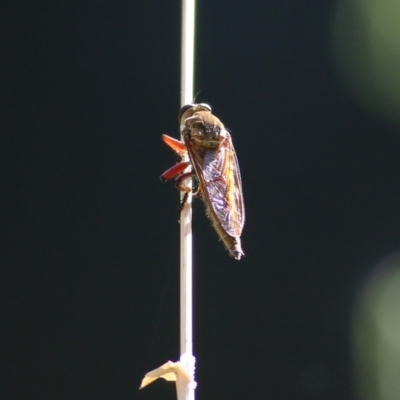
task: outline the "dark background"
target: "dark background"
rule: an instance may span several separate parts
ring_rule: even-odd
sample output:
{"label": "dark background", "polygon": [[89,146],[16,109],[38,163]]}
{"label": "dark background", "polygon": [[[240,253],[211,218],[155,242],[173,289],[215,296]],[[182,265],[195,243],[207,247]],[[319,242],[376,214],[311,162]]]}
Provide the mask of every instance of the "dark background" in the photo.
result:
{"label": "dark background", "polygon": [[[1,261],[1,399],[175,399],[175,385],[159,381],[139,392],[138,387],[144,374],[169,360],[179,359],[179,255],[178,194],[172,184],[161,184],[157,177],[175,162],[175,155],[159,140],[162,132],[178,137],[177,115],[180,105],[180,1],[49,2],[12,2],[4,14],[0,41],[2,62],[1,151],[2,220]],[[242,239],[246,257],[238,262],[228,255],[205,217],[202,202],[194,203],[195,354],[197,358],[197,399],[353,399],[352,354],[350,333],[351,311],[361,283],[374,263],[397,249],[400,238],[399,187],[399,130],[358,108],[339,81],[331,59],[330,29],[333,1],[282,0],[242,2],[201,0],[198,4],[196,70],[197,101],[211,104],[216,115],[231,129],[242,172],[247,218]]]}

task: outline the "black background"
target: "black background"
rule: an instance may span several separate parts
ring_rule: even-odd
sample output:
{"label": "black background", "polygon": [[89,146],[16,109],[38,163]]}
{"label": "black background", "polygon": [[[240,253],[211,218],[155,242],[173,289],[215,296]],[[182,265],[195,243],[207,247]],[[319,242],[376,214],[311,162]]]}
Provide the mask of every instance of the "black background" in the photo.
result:
{"label": "black background", "polygon": [[[4,14],[0,44],[2,64],[1,159],[2,164],[1,251],[1,399],[175,399],[174,385],[160,381],[141,391],[137,389],[144,374],[169,360],[179,359],[179,255],[178,194],[172,184],[161,184],[157,177],[175,162],[175,155],[159,140],[162,132],[178,137],[177,115],[180,105],[180,1],[12,2]],[[241,168],[247,219],[242,239],[246,257],[238,263],[228,255],[204,215],[202,202],[194,203],[195,354],[197,358],[197,399],[354,399],[353,388],[350,328],[352,306],[362,281],[375,262],[397,249],[400,237],[399,188],[399,130],[359,109],[341,85],[332,64],[330,34],[333,1],[282,0],[241,2],[203,0],[198,3],[196,65],[196,89],[198,102],[208,102],[232,133]]]}

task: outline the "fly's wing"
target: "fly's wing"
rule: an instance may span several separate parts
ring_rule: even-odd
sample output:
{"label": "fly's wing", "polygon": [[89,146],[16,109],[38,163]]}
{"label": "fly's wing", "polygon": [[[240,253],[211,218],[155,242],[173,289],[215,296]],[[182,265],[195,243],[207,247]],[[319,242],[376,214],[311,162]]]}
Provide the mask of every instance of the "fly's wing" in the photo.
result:
{"label": "fly's wing", "polygon": [[232,237],[240,237],[243,228],[245,216],[241,179],[239,167],[235,151],[231,139],[230,134],[225,130],[225,138],[218,149],[214,150],[207,150],[201,155],[193,149],[190,143],[186,143],[192,163],[204,195],[204,199],[210,209],[216,216],[224,230]]}

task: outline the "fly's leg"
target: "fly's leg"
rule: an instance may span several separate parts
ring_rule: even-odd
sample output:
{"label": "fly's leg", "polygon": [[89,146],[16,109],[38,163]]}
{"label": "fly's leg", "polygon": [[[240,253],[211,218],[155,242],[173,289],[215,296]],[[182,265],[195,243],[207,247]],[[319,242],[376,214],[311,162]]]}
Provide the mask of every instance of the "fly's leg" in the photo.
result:
{"label": "fly's leg", "polygon": [[187,152],[187,149],[184,143],[178,140],[167,135],[163,134],[162,136],[162,140],[179,155],[182,156]]}
{"label": "fly's leg", "polygon": [[[179,208],[179,213],[180,215],[187,201],[189,193],[187,192],[185,192],[180,203]],[[180,217],[178,221],[179,223],[180,221]]]}
{"label": "fly's leg", "polygon": [[177,189],[185,193],[182,199],[180,204],[179,211],[181,212],[187,201],[189,193],[192,191],[192,188],[183,184],[183,181],[195,175],[196,174],[192,171],[185,173],[176,178],[175,185]]}
{"label": "fly's leg", "polygon": [[196,174],[192,171],[182,174],[176,178],[175,185],[177,189],[186,193],[190,193],[192,190],[192,188],[183,184],[183,181],[195,175]]}
{"label": "fly's leg", "polygon": [[194,192],[193,191],[193,196],[196,197],[200,197],[202,192],[202,190],[200,184]]}
{"label": "fly's leg", "polygon": [[190,161],[181,161],[173,166],[163,173],[160,177],[161,181],[165,182],[165,181],[178,177],[177,179],[179,179],[179,175],[182,174],[185,169],[190,165]]}
{"label": "fly's leg", "polygon": [[[181,212],[183,208],[187,201],[188,196],[190,192],[189,189],[190,189],[189,187],[185,187],[183,191],[185,192],[180,204],[179,211]],[[196,190],[192,192],[192,195],[195,197],[200,197],[202,192],[201,188],[199,185]],[[187,174],[189,175],[184,178],[188,178],[190,174],[193,176],[195,175],[194,173],[189,173]],[[183,190],[179,187],[178,188],[179,190]]]}

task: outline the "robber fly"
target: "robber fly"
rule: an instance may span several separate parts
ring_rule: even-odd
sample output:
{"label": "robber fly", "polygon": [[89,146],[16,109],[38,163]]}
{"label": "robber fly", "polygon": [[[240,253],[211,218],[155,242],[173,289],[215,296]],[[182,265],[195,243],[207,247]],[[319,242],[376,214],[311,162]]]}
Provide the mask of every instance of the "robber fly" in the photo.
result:
{"label": "robber fly", "polygon": [[[182,107],[179,113],[178,119],[180,123],[180,129],[183,142],[166,135],[162,135],[162,140],[181,157],[181,161],[166,171],[161,176],[161,180],[165,181],[174,178],[178,189],[186,193],[182,202],[182,207],[192,189],[182,183],[187,178],[194,176],[198,183],[198,187],[194,195],[201,196],[205,204],[207,214],[220,238],[231,255],[238,260],[244,255],[241,245],[240,238],[244,224],[245,216],[240,170],[230,134],[219,119],[213,115],[210,105],[202,104],[189,104]],[[184,171],[191,166],[189,172]]]}

